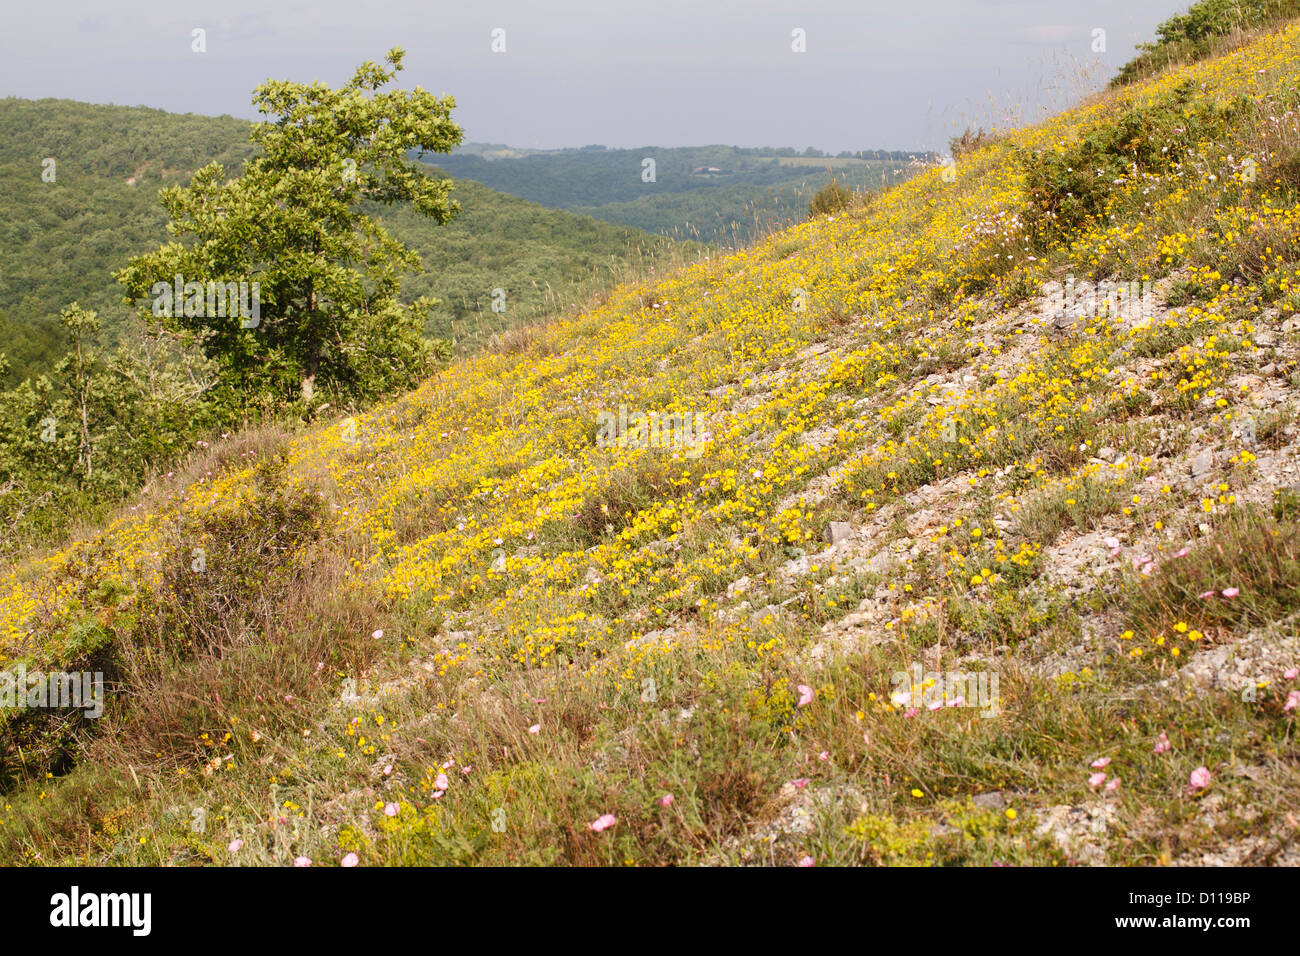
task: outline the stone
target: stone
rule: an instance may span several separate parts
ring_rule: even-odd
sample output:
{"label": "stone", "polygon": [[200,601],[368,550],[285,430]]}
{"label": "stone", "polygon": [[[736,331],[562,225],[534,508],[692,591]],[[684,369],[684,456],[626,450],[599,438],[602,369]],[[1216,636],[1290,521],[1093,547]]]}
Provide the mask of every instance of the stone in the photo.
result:
{"label": "stone", "polygon": [[1213,450],[1207,448],[1199,453],[1192,459],[1191,466],[1191,472],[1193,476],[1199,478],[1209,473],[1214,466],[1214,454]]}
{"label": "stone", "polygon": [[847,522],[839,522],[831,521],[826,533],[826,540],[833,545],[839,544],[852,536],[852,526]]}
{"label": "stone", "polygon": [[979,794],[973,797],[973,803],[977,806],[986,809],[1002,810],[1006,807],[1006,803],[1005,799],[1000,791],[994,791],[992,792]]}

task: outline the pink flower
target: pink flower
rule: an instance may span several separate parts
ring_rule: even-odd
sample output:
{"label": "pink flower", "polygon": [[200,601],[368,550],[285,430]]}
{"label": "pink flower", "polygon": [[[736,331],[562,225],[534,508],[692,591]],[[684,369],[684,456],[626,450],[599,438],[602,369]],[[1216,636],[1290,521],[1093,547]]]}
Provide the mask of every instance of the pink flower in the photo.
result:
{"label": "pink flower", "polygon": [[821,761],[827,761],[829,758],[829,751],[823,751],[819,753],[818,758]]}
{"label": "pink flower", "polygon": [[1171,744],[1164,732],[1161,732],[1157,741],[1154,747],[1154,753],[1159,754],[1165,753],[1171,749]]}
{"label": "pink flower", "polygon": [[803,856],[798,862],[798,867],[811,867],[815,866],[815,862],[813,856]]}
{"label": "pink flower", "polygon": [[1108,757],[1102,757],[1093,761],[1090,765],[1093,769],[1103,769],[1109,765],[1112,761],[1112,758]]}
{"label": "pink flower", "polygon": [[809,782],[808,778],[799,778],[791,782],[796,789],[800,790],[805,789]]}
{"label": "pink flower", "polygon": [[590,824],[590,829],[596,832],[601,832],[613,826],[617,821],[615,815],[606,813],[598,818]]}
{"label": "pink flower", "polygon": [[463,775],[467,775],[471,773],[473,769],[473,765],[466,765],[461,771]]}
{"label": "pink flower", "polygon": [[312,861],[309,857],[303,856],[299,856],[294,859],[293,866],[296,867],[309,867],[312,865]]}
{"label": "pink flower", "polygon": [[800,694],[797,706],[803,707],[813,702],[815,698],[815,692],[810,686],[800,684],[797,688]]}
{"label": "pink flower", "polygon": [[359,864],[359,859],[356,853],[350,852],[341,859],[341,866],[347,868],[355,867]]}
{"label": "pink flower", "polygon": [[1235,587],[1230,587],[1221,591],[1222,596],[1229,598],[1235,598],[1240,592],[1239,588]]}
{"label": "pink flower", "polygon": [[540,724],[534,724],[527,729],[530,734],[537,734],[540,732],[541,726]]}
{"label": "pink flower", "polygon": [[1205,789],[1210,785],[1212,776],[1208,768],[1201,766],[1192,771],[1189,779],[1188,790],[1192,793]]}
{"label": "pink flower", "polygon": [[1300,691],[1293,690],[1289,692],[1286,702],[1283,707],[1283,711],[1291,711],[1296,709],[1297,705],[1300,705]]}
{"label": "pink flower", "polygon": [[1299,676],[1300,676],[1300,668],[1293,667],[1286,670],[1283,675],[1285,679],[1292,680]]}
{"label": "pink flower", "polygon": [[656,801],[660,807],[668,807],[672,805],[675,799],[673,794],[667,793]]}
{"label": "pink flower", "polygon": [[1210,598],[1215,596],[1216,592],[1214,590],[1210,590],[1202,593],[1198,596],[1200,600],[1206,600]]}
{"label": "pink flower", "polygon": [[395,802],[389,802],[384,808],[385,816],[392,817],[397,816],[400,810],[399,804]]}
{"label": "pink flower", "polygon": [[1190,547],[1185,546],[1171,556],[1174,558],[1181,558],[1185,556],[1190,553]]}
{"label": "pink flower", "polygon": [[1106,774],[1102,772],[1091,774],[1088,780],[1089,786],[1095,788],[1105,782],[1106,778]]}
{"label": "pink flower", "polygon": [[1121,783],[1121,779],[1117,777],[1106,783],[1105,790],[1109,792],[1113,792],[1119,788]]}
{"label": "pink flower", "polygon": [[918,712],[917,708],[913,707],[907,709],[903,714],[903,718],[912,718],[916,716]]}
{"label": "pink flower", "polygon": [[244,845],[244,840],[237,838],[232,840],[228,846],[229,852],[234,853],[239,851]]}
{"label": "pink flower", "polygon": [[371,635],[373,639],[381,639],[384,635],[384,631],[381,629],[376,629]]}
{"label": "pink flower", "polygon": [[439,773],[434,783],[434,788],[437,790],[444,791],[449,788],[449,781],[445,773]]}

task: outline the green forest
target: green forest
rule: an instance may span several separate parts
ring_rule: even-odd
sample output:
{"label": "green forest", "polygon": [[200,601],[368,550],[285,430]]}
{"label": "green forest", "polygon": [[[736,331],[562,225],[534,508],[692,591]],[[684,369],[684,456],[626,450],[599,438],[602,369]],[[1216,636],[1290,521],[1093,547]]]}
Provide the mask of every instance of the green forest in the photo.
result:
{"label": "green forest", "polygon": [[[250,122],[233,118],[175,114],[148,108],[93,105],[65,100],[0,99],[0,310],[0,349],[7,361],[2,384],[10,386],[51,367],[67,345],[58,325],[59,309],[74,300],[100,314],[99,345],[114,346],[133,323],[112,270],[164,237],[167,215],[157,196],[160,187],[185,184],[203,164],[216,160],[232,174],[255,151],[249,140]],[[574,214],[554,210],[468,182],[456,182],[452,193],[462,206],[458,216],[441,227],[406,209],[365,204],[366,211],[386,224],[401,242],[420,253],[424,272],[404,277],[403,299],[428,295],[441,301],[429,312],[427,334],[470,344],[505,327],[562,311],[631,271],[692,254],[692,247]],[[506,291],[504,314],[491,312],[491,292],[499,288]],[[53,158],[52,177],[44,173]]]}
{"label": "green forest", "polygon": [[[790,148],[747,148],[719,146],[669,148],[609,149],[602,146],[540,151],[471,143],[438,160],[439,166],[458,179],[469,179],[555,209],[563,209],[666,236],[726,246],[742,246],[775,229],[804,220],[811,198],[833,178],[858,191],[878,190],[902,179],[920,164],[937,160],[933,154],[867,150],[830,156],[812,148],[800,152]],[[646,160],[654,160],[654,182],[642,178]]]}

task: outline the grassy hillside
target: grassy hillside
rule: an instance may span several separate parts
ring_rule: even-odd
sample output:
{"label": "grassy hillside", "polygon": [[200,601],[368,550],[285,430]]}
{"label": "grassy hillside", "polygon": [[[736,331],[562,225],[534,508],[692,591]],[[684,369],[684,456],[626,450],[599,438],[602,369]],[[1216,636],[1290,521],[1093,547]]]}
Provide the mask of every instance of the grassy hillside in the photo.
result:
{"label": "grassy hillside", "polygon": [[1139,55],[1123,66],[1111,85],[1122,85],[1151,75],[1176,64],[1193,62],[1234,47],[1258,32],[1272,29],[1300,14],[1300,0],[1198,0],[1186,12],[1169,18],[1157,27],[1155,40],[1141,45]]}
{"label": "grassy hillside", "polygon": [[[234,176],[251,152],[248,122],[231,118],[172,114],[154,109],[91,105],[68,100],[0,99],[0,192],[0,327],[11,366],[8,383],[46,369],[64,349],[56,330],[58,310],[74,300],[101,313],[110,343],[127,325],[127,311],[111,272],[164,238],[165,214],[156,194],[161,186],[187,183],[195,169],[217,160]],[[421,253],[425,272],[409,278],[404,295],[434,295],[444,303],[430,315],[429,335],[475,339],[508,326],[557,314],[616,279],[655,262],[680,261],[690,250],[636,231],[553,210],[465,182],[454,189],[464,213],[446,228],[401,211],[369,210],[391,226],[396,237]],[[506,289],[506,313],[492,313],[489,298],[494,288]],[[46,158],[54,158],[53,183],[42,178]]]}
{"label": "grassy hillside", "polygon": [[[113,863],[425,863],[1114,864],[1297,863],[1300,542],[1299,433],[1300,25],[1223,56],[1108,95],[961,157],[954,177],[928,170],[862,208],[798,225],[749,249],[623,289],[576,319],[520,332],[373,412],[303,434],[248,433],[206,451],[107,527],[6,573],[0,592],[0,649],[11,666],[102,669],[110,686],[103,718],[7,711],[0,859]],[[1142,305],[1053,301],[1068,279],[1153,284]],[[618,411],[699,416],[688,433],[660,424],[657,443],[606,441]]]}
{"label": "grassy hillside", "polygon": [[[917,168],[912,159],[933,161],[938,157],[872,150],[866,157],[809,155],[790,149],[748,149],[724,146],[628,149],[587,148],[539,151],[469,144],[438,161],[454,177],[473,180],[553,208],[565,209],[670,237],[731,246],[745,245],[768,232],[805,220],[810,198],[833,176],[859,191],[880,190]],[[642,181],[643,161],[655,160],[655,181]]]}

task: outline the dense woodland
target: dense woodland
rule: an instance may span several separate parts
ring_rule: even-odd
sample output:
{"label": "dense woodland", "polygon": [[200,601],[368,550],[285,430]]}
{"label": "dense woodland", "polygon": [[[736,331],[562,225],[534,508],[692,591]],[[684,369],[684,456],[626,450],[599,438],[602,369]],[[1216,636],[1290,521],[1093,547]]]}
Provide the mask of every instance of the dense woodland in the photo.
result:
{"label": "dense woodland", "polygon": [[[933,154],[872,150],[828,156],[813,148],[805,150],[719,146],[671,148],[610,149],[600,146],[534,152],[472,143],[438,160],[439,166],[458,179],[470,179],[553,208],[569,210],[662,235],[730,246],[743,245],[766,233],[806,218],[809,201],[833,177],[858,191],[877,190],[897,181],[921,164],[937,160]],[[653,183],[642,179],[644,160],[655,160]]]}

